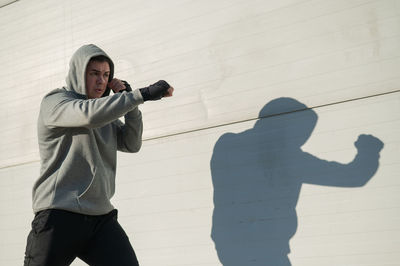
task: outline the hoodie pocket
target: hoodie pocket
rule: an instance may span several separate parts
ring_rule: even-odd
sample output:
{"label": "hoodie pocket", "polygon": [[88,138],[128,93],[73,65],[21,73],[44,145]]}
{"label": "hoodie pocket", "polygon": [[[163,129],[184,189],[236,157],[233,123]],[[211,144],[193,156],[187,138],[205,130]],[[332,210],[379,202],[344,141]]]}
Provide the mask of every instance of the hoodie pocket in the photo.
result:
{"label": "hoodie pocket", "polygon": [[92,173],[92,177],[89,184],[87,186],[78,196],[78,199],[81,199],[82,198],[91,191],[95,183],[96,177],[96,169],[93,169]]}
{"label": "hoodie pocket", "polygon": [[93,213],[98,213],[108,211],[113,207],[110,201],[109,188],[110,187],[109,180],[102,172],[97,171],[97,175],[95,172],[90,183],[87,187],[82,193],[78,195],[77,200],[78,206],[79,204],[80,211],[84,212]]}
{"label": "hoodie pocket", "polygon": [[78,194],[78,199],[83,198],[81,197],[85,197],[83,196],[88,193],[88,192],[92,186],[95,179],[95,177],[93,176],[91,181],[85,190],[79,195]]}

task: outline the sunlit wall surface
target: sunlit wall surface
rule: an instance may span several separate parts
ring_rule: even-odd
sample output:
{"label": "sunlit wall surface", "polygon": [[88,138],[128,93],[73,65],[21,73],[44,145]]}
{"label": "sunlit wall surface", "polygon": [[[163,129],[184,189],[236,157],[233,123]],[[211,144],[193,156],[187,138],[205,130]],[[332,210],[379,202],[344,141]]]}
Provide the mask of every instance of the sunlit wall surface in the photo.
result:
{"label": "sunlit wall surface", "polygon": [[[99,45],[113,58],[116,66],[115,76],[127,80],[137,89],[164,78],[176,88],[174,97],[141,105],[144,121],[144,140],[142,150],[136,154],[120,154],[117,171],[117,188],[113,203],[119,210],[119,219],[129,236],[142,265],[151,266],[335,266],[339,265],[368,266],[398,265],[400,258],[400,123],[400,2],[395,0],[224,0],[70,1],[20,1],[0,1],[0,265],[22,265],[26,241],[33,215],[31,208],[31,188],[39,172],[36,120],[41,99],[51,89],[63,86],[71,55],[81,45],[91,43]],[[85,265],[77,259],[72,265]]]}

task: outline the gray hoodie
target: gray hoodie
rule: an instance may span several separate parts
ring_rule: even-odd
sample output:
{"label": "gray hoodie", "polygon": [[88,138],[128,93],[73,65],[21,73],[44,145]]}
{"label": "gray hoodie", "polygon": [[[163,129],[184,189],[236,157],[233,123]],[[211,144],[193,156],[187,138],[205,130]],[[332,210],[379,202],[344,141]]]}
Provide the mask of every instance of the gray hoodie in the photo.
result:
{"label": "gray hoodie", "polygon": [[[117,150],[128,152],[136,152],[140,149],[143,129],[141,114],[137,106],[144,101],[139,91],[117,93],[110,96],[105,95],[101,98],[95,99],[88,99],[86,95],[85,82],[85,71],[90,58],[100,55],[108,56],[101,49],[94,45],[85,45],[77,50],[71,59],[69,72],[66,81],[67,86],[52,91],[45,96],[41,103],[37,127],[41,164],[40,175],[33,188],[33,209],[35,213],[45,209],[61,209],[89,215],[99,215],[107,213],[114,208],[110,202],[115,190],[116,158]],[[111,60],[110,71],[110,81],[113,77],[114,67]],[[125,124],[117,119],[125,115]]]}

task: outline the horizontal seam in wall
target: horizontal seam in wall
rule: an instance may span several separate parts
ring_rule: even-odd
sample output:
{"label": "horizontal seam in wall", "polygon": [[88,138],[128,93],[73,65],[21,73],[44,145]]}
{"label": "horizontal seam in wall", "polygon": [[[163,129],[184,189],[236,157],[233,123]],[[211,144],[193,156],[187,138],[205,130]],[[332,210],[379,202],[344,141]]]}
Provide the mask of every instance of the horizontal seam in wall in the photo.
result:
{"label": "horizontal seam in wall", "polygon": [[9,1],[11,2],[1,5],[0,8],[1,8],[5,7],[19,1],[20,0],[15,0],[13,1]]}
{"label": "horizontal seam in wall", "polygon": [[365,96],[339,101],[318,105],[306,108],[299,109],[286,112],[282,112],[270,115],[263,116],[234,121],[217,125],[200,128],[179,132],[170,134],[162,135],[154,137],[143,139],[143,141],[147,141],[161,139],[169,137],[181,135],[195,132],[207,130],[236,124],[264,119],[293,113],[300,112],[307,110],[313,110],[329,106],[332,106],[345,103],[371,98],[392,94],[400,92],[400,88],[396,90],[377,94]]}

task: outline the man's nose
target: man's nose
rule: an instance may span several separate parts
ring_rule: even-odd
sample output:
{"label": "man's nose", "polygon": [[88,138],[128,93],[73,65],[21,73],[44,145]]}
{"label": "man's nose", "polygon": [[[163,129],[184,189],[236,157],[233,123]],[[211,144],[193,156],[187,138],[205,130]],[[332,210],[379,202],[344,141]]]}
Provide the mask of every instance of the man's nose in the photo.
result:
{"label": "man's nose", "polygon": [[106,83],[107,81],[105,77],[99,76],[97,80],[98,83],[103,84],[101,83]]}

